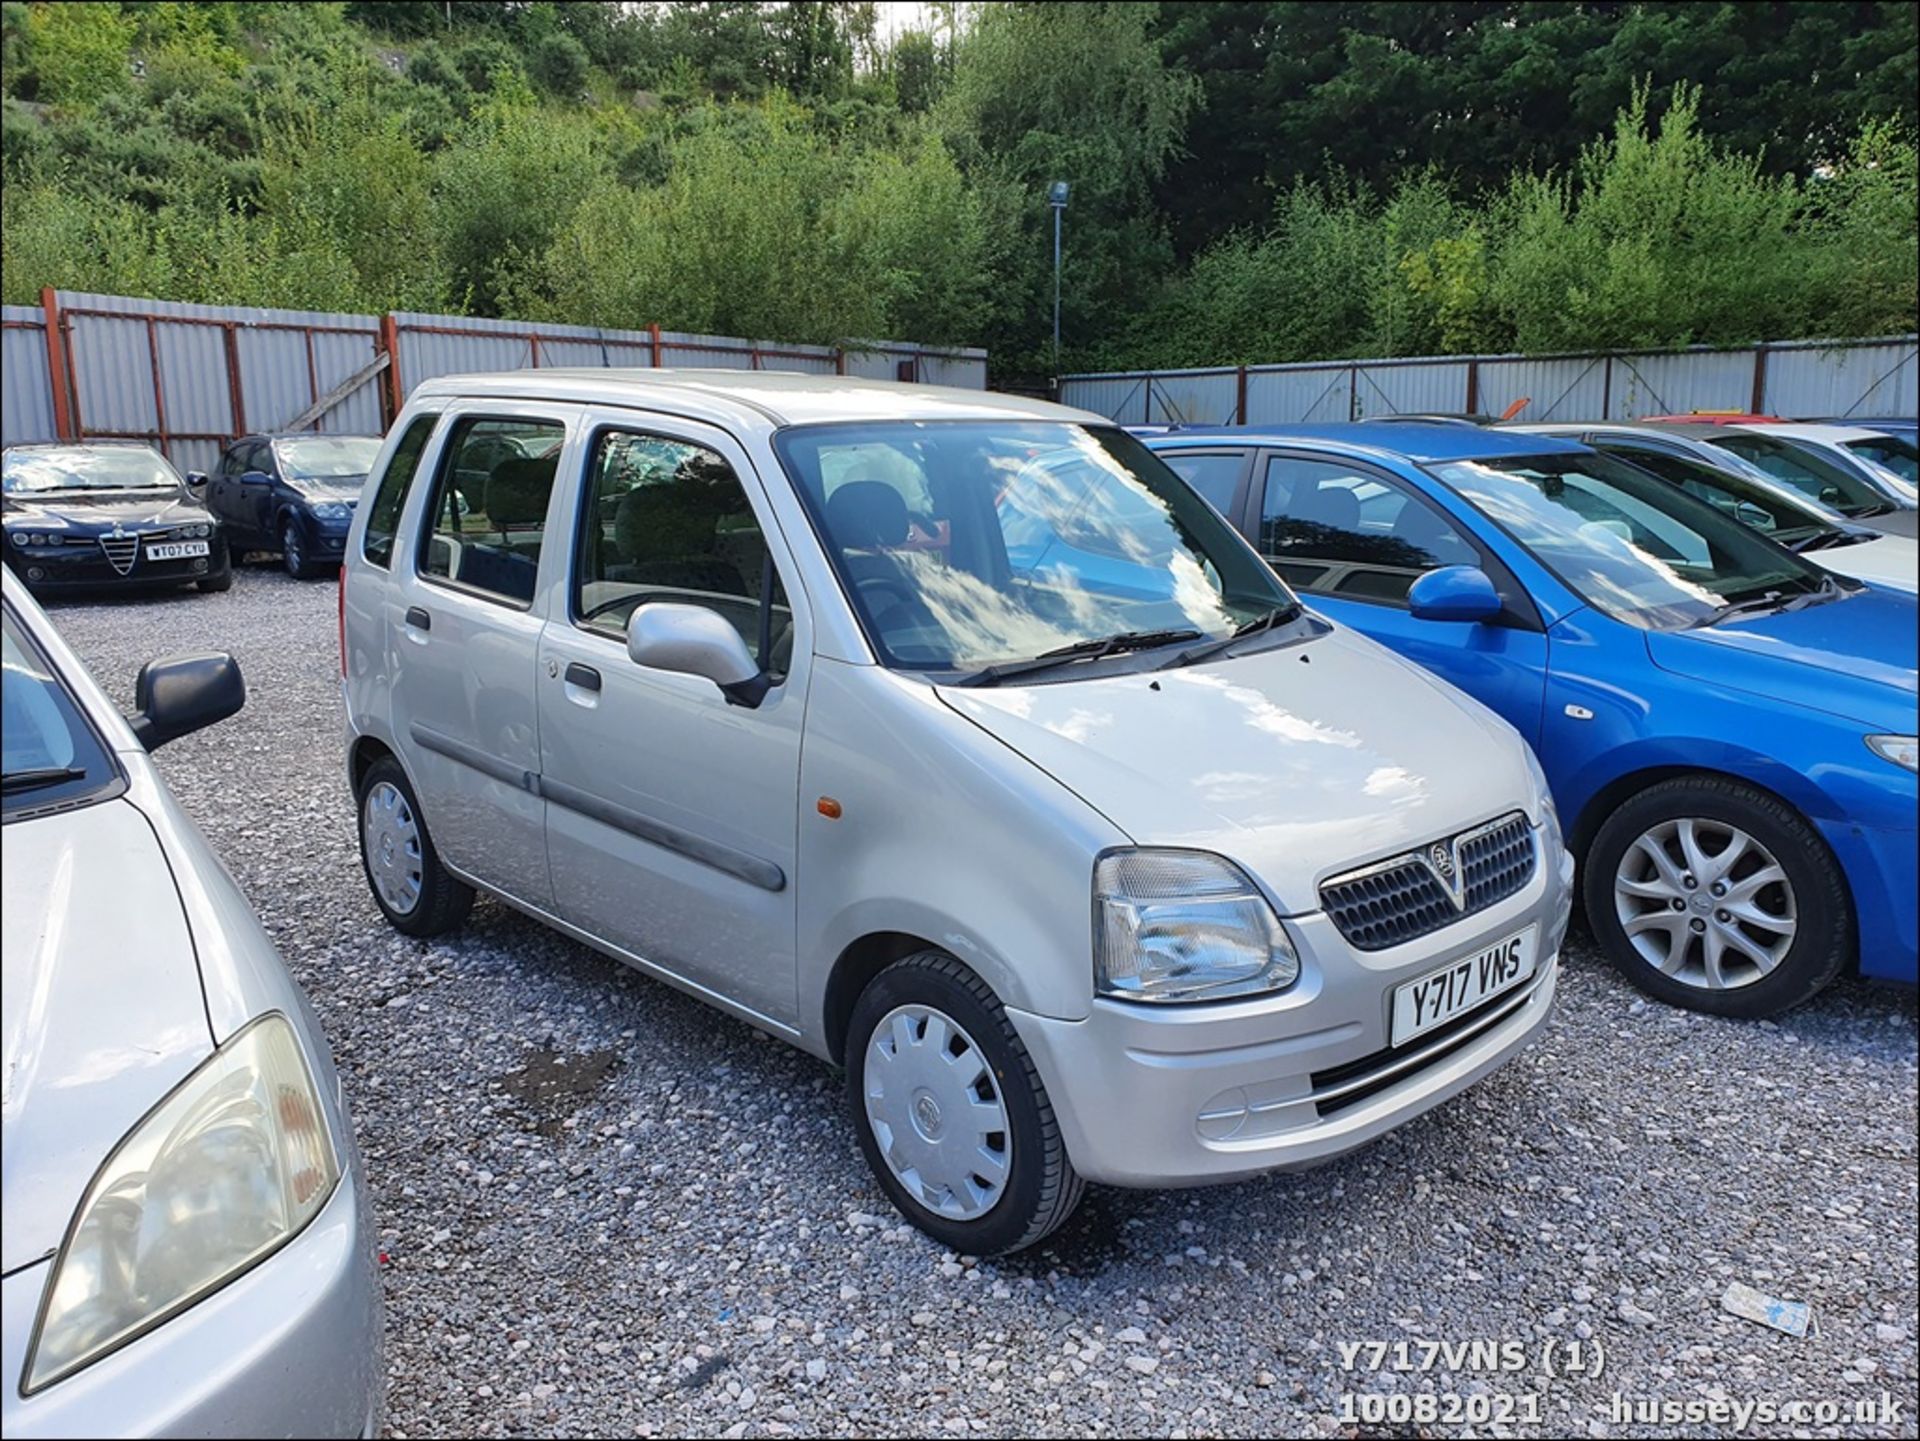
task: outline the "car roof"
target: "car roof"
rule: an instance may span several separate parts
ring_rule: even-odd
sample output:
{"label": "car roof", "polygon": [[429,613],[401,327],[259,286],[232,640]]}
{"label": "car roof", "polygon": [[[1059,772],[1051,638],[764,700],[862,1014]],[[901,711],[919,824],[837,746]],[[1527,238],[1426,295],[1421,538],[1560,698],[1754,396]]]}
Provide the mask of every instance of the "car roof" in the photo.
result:
{"label": "car roof", "polygon": [[1149,441],[1155,450],[1220,442],[1223,438],[1253,444],[1275,444],[1303,440],[1331,443],[1344,448],[1385,453],[1424,462],[1484,459],[1569,452],[1584,453],[1589,447],[1556,437],[1446,422],[1361,422],[1332,424],[1269,425],[1186,429]]}
{"label": "car roof", "polygon": [[1884,433],[1868,428],[1851,424],[1800,422],[1751,424],[1742,428],[1760,433],[1819,441],[1838,442],[1876,438]]}
{"label": "car roof", "polygon": [[795,425],[863,421],[997,419],[1112,425],[1107,417],[1026,397],[952,387],[789,372],[598,367],[529,369],[502,373],[443,376],[420,384],[416,396],[508,398],[646,408],[729,424],[732,428],[764,431]]}
{"label": "car roof", "polygon": [[11,454],[20,451],[62,451],[112,449],[140,449],[159,454],[158,448],[149,442],[129,439],[101,438],[87,438],[73,441],[44,441],[18,442],[5,447],[5,453]]}

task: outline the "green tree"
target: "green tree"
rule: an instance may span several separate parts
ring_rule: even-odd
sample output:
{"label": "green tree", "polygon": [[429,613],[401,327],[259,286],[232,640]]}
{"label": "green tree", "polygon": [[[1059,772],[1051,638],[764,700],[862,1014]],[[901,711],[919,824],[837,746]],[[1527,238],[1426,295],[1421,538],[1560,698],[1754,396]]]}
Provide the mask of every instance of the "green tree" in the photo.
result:
{"label": "green tree", "polygon": [[33,85],[32,98],[59,105],[88,107],[106,95],[125,91],[131,86],[130,55],[135,29],[117,4],[72,0],[68,3],[37,3],[29,6],[25,22],[25,56]]}

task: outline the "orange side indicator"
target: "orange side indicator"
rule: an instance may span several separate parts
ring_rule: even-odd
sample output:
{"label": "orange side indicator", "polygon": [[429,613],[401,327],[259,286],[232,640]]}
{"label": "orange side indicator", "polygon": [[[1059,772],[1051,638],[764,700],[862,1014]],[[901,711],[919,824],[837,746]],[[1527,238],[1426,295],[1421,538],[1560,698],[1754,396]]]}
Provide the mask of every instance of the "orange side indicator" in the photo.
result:
{"label": "orange side indicator", "polygon": [[821,815],[829,819],[839,819],[843,813],[841,803],[832,797],[822,796],[816,801],[816,808]]}

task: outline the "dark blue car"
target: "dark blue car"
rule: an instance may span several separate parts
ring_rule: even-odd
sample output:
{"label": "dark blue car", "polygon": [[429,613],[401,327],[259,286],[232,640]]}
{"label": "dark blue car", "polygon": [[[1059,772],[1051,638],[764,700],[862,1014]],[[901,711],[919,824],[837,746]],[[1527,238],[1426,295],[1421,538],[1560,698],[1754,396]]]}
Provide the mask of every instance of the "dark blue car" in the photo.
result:
{"label": "dark blue car", "polygon": [[1313,607],[1431,669],[1511,721],[1539,754],[1581,864],[1587,917],[1605,948],[1629,978],[1663,1000],[1721,1014],[1762,1017],[1809,998],[1844,967],[1912,983],[1916,975],[1916,607],[1914,598],[1829,574],[1638,467],[1550,437],[1441,425],[1367,424],[1178,432],[1147,443],[1209,495]]}
{"label": "dark blue car", "polygon": [[298,578],[337,574],[360,488],[383,442],[378,436],[304,434],[243,436],[224,448],[218,467],[210,477],[195,473],[188,477],[213,514],[223,522],[235,553],[252,550],[278,552],[288,573]]}

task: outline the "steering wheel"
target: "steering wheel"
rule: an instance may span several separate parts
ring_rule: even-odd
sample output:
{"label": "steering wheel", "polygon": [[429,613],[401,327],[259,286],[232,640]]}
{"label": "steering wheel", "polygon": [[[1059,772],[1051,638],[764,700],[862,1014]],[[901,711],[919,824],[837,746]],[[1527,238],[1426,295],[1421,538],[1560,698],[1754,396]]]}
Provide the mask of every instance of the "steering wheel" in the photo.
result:
{"label": "steering wheel", "polygon": [[856,590],[860,592],[870,615],[878,618],[878,608],[865,598],[868,590],[891,593],[899,603],[910,608],[917,607],[920,603],[918,593],[902,579],[896,577],[875,575],[861,578],[856,581]]}
{"label": "steering wheel", "polygon": [[593,620],[622,606],[630,605],[635,609],[648,598],[643,595],[628,594],[611,598],[594,605],[580,614],[580,620],[585,621]]}

